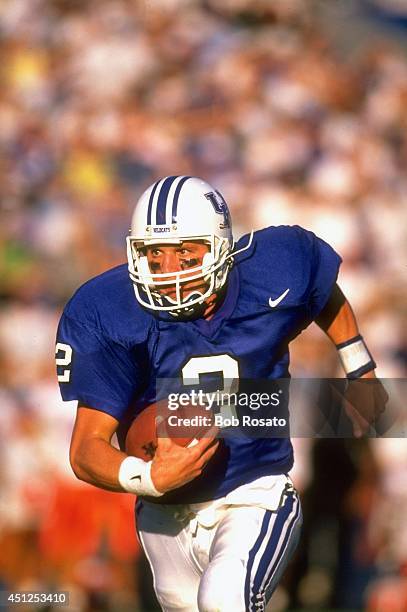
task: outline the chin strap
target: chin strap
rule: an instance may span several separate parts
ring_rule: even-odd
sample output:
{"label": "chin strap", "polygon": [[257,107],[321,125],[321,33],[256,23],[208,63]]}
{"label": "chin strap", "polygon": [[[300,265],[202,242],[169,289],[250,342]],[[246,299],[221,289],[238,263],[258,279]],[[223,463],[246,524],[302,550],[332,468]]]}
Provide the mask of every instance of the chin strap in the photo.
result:
{"label": "chin strap", "polygon": [[[188,301],[179,308],[175,310],[168,311],[171,316],[180,320],[188,320],[193,318],[197,318],[201,317],[206,307],[204,299],[202,302],[199,302],[188,308]],[[194,292],[187,298],[191,301],[203,295],[199,292]],[[169,298],[164,298],[168,302],[172,303],[172,300]]]}

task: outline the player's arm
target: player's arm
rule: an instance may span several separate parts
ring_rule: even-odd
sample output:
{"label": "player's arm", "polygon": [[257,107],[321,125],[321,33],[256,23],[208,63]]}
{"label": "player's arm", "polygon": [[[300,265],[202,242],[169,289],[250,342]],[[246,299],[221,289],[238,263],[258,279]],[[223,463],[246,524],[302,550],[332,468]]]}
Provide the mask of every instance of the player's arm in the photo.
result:
{"label": "player's arm", "polygon": [[168,439],[158,439],[158,446],[153,461],[148,463],[138,458],[128,456],[114,447],[111,443],[112,438],[118,427],[118,421],[106,413],[83,406],[79,406],[71,441],[70,460],[73,471],[79,479],[99,487],[113,491],[126,491],[142,495],[159,495],[165,492],[179,487],[193,479],[201,473],[206,464],[216,451],[217,443],[213,438],[203,438],[192,448],[182,448]]}
{"label": "player's arm", "polygon": [[79,479],[102,488],[118,492],[123,490],[118,480],[118,474],[120,465],[127,455],[114,447],[111,443],[112,438],[118,427],[118,421],[107,413],[83,406],[79,406],[72,436],[70,450],[70,463],[75,474]]}
{"label": "player's arm", "polygon": [[[357,321],[350,304],[336,283],[327,303],[315,321],[335,345],[338,351],[341,362],[350,383],[345,394],[345,410],[353,422],[354,434],[358,437],[367,431],[369,427],[380,415],[384,410],[388,395],[380,381],[376,379],[375,372],[376,365],[363,339],[360,335]],[[370,385],[354,384],[352,387],[352,381],[360,378],[375,379],[375,382]]]}
{"label": "player's arm", "polygon": [[[336,347],[341,347],[349,343],[348,346],[352,345],[352,341],[360,336],[360,334],[356,318],[350,304],[337,284],[335,284],[329,299],[324,308],[315,320],[317,324],[326,334]],[[369,354],[363,358],[362,355],[356,365],[361,364],[360,368],[364,367],[367,371],[360,374],[360,377],[374,377],[375,363]],[[351,372],[346,371],[346,356],[345,358],[345,371],[347,375]],[[361,344],[357,348],[364,348]],[[355,344],[360,341],[356,340]],[[341,357],[342,363],[344,359]]]}

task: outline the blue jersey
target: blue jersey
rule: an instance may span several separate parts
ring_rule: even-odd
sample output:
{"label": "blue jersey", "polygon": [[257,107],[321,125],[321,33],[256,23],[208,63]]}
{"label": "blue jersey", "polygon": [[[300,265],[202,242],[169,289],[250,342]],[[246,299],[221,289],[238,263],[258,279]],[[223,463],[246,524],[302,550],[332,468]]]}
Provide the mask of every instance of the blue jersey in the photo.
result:
{"label": "blue jersey", "polygon": [[[146,406],[156,401],[156,380],[193,376],[221,370],[225,379],[240,377],[247,379],[275,379],[289,376],[289,342],[313,321],[327,302],[337,278],[340,258],[331,247],[312,233],[297,226],[269,227],[255,233],[252,247],[237,257],[229,275],[226,296],[222,304],[210,320],[176,321],[167,315],[157,316],[143,309],[138,303],[125,265],[118,266],[85,283],[75,294],[66,306],[58,328],[57,363],[62,397],[107,413],[120,421],[118,435],[121,445],[130,421]],[[245,437],[231,437],[224,440],[220,449],[206,467],[202,475],[187,485],[173,492],[171,501],[189,503],[222,497],[234,488],[264,475],[286,473],[292,468],[294,451],[288,438],[252,439]],[[242,237],[236,248],[245,245],[248,237]]]}

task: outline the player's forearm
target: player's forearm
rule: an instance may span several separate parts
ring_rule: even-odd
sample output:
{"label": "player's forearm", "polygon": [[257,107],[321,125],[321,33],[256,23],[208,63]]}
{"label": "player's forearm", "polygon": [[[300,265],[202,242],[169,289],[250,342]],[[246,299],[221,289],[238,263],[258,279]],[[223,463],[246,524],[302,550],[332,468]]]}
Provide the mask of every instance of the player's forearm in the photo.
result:
{"label": "player's forearm", "polygon": [[118,476],[120,465],[127,455],[115,448],[106,440],[98,438],[89,438],[85,443],[79,444],[76,448],[71,448],[70,459],[72,468],[75,474],[79,479],[101,488],[113,491],[121,492],[124,491],[118,481]]}
{"label": "player's forearm", "polygon": [[335,345],[345,342],[359,334],[358,324],[352,309],[339,287],[336,284],[328,302],[316,320],[318,325],[327,335]]}
{"label": "player's forearm", "polygon": [[360,377],[369,378],[375,377],[374,369],[376,366],[360,334],[356,318],[350,305],[339,287],[336,284],[329,299],[325,307],[316,320],[319,327],[323,330],[338,349],[338,353],[346,374],[350,378],[356,378]]}

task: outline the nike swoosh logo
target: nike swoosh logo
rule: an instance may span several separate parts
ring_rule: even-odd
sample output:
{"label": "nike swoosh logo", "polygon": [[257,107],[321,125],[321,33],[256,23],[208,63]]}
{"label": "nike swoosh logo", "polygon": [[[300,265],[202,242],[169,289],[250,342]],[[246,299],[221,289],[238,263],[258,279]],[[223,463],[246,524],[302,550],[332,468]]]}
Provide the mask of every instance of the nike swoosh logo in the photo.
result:
{"label": "nike swoosh logo", "polygon": [[272,298],[269,298],[269,306],[272,308],[276,307],[279,303],[283,300],[290,290],[288,287],[279,297],[273,300]]}
{"label": "nike swoosh logo", "polygon": [[137,475],[132,477],[131,476],[130,480],[139,479],[141,483],[141,476],[139,475]]}

